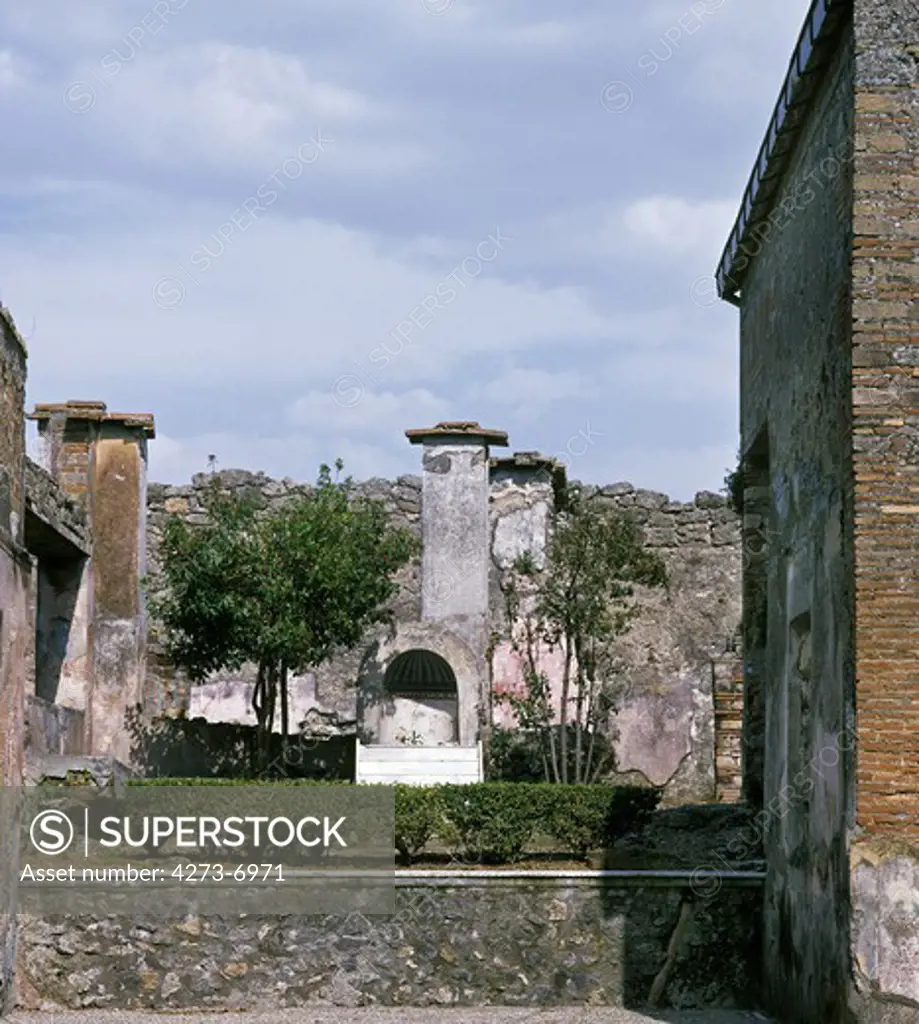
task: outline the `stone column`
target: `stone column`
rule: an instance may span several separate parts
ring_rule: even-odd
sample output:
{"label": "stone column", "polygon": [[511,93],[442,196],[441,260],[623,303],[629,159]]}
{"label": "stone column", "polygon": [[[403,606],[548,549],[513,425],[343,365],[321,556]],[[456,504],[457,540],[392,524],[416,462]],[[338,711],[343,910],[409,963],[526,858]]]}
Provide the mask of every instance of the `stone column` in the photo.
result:
{"label": "stone column", "polygon": [[433,427],[405,431],[410,443],[423,445],[422,507],[422,619],[445,625],[468,645],[481,667],[478,693],[458,693],[460,742],[465,746],[475,741],[483,715],[487,690],[486,651],[488,640],[490,546],[489,529],[489,445],[506,446],[508,441],[506,432],[484,429],[476,422],[442,422]]}
{"label": "stone column", "polygon": [[84,583],[91,588],[91,598],[85,598],[89,612],[90,681],[85,701],[87,727],[86,750],[93,755],[106,755],[129,761],[131,741],[126,728],[126,713],[142,700],[147,630],[141,581],[146,569],[146,487],[147,441],[155,435],[152,415],[108,413],[103,402],[70,402],[59,405],[38,405],[31,417],[38,421],[46,466],[64,490],[86,505],[92,533],[92,555]]}

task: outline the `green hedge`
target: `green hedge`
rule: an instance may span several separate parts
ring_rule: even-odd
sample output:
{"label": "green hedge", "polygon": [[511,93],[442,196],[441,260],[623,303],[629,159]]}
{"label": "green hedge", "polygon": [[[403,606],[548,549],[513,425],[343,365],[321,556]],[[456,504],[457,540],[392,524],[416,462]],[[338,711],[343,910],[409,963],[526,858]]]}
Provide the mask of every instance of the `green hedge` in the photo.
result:
{"label": "green hedge", "polygon": [[645,822],[659,804],[661,793],[658,789],[601,785],[566,785],[539,783],[485,783],[428,787],[396,786],[396,847],[407,864],[435,840],[466,861],[489,864],[510,863],[523,857],[536,837],[553,840],[556,851],[583,858],[591,851],[606,848],[627,832]]}
{"label": "green hedge", "polygon": [[[429,786],[394,785],[395,821],[395,845],[402,863],[408,865],[435,842],[465,862],[489,864],[511,863],[523,857],[536,838],[552,840],[556,851],[583,858],[592,851],[606,848],[628,831],[643,824],[658,806],[662,792],[653,788],[569,784],[489,782],[477,784]],[[325,782],[317,780],[250,780],[157,778],[131,781],[129,785],[152,786],[301,786],[352,785],[347,782]]]}
{"label": "green hedge", "polygon": [[154,777],[151,778],[125,780],[128,786],[158,787],[162,786],[185,787],[214,786],[241,786],[245,787],[260,786],[309,786],[354,785],[349,780],[298,779],[288,778],[282,779],[268,778],[245,779],[209,777],[188,778],[174,777]]}

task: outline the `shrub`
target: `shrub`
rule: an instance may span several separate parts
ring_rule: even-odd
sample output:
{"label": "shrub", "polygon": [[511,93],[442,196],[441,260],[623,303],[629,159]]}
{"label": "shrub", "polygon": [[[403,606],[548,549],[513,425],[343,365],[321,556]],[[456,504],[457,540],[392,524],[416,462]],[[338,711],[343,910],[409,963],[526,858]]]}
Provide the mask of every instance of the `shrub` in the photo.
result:
{"label": "shrub", "polygon": [[442,822],[442,802],[437,788],[402,785],[395,785],[395,846],[399,853],[403,864],[410,864],[414,856],[421,851],[434,836]]}
{"label": "shrub", "polygon": [[657,809],[662,796],[662,790],[657,788],[635,787],[613,787],[605,827],[602,845],[608,846],[627,833],[646,824]]}
{"label": "shrub", "polygon": [[591,785],[549,786],[549,807],[546,830],[562,848],[584,859],[589,851],[610,846],[615,840],[643,823],[656,808],[661,795],[659,790],[639,787],[615,787],[597,784]]}
{"label": "shrub", "polygon": [[249,787],[256,786],[310,786],[353,785],[349,780],[301,778],[268,778],[260,777],[248,779],[239,778],[202,777],[198,778],[164,777],[127,780],[127,786],[150,787],[186,787],[219,786]]}
{"label": "shrub", "polygon": [[584,858],[588,852],[604,845],[612,793],[609,786],[563,786],[551,787],[557,791],[549,795],[550,803],[546,830],[562,848]]}
{"label": "shrub", "polygon": [[491,737],[489,775],[494,781],[515,782],[541,782],[545,780],[545,771],[539,737],[523,730],[494,727]]}
{"label": "shrub", "polygon": [[543,786],[521,783],[482,783],[465,785],[446,785],[439,787],[447,826],[442,837],[452,845],[459,847],[466,858],[484,863],[506,863],[519,859],[528,841],[539,826],[541,816],[538,802],[534,802],[535,791],[541,790]]}
{"label": "shrub", "polygon": [[[490,782],[463,785],[423,786],[394,785],[395,847],[403,864],[409,864],[436,837],[455,850],[468,862],[491,864],[509,863],[520,859],[536,834],[553,837],[558,851],[584,858],[589,851],[609,847],[621,836],[644,823],[657,808],[662,791],[652,788],[568,784]],[[313,780],[246,780],[161,778],[130,781],[129,785],[153,787],[189,786],[202,787],[220,786],[313,787],[354,784]],[[361,810],[363,827],[382,814],[378,828],[387,828],[388,815],[368,791],[376,786],[353,787],[367,797],[366,810]],[[169,805],[168,791],[157,795]]]}

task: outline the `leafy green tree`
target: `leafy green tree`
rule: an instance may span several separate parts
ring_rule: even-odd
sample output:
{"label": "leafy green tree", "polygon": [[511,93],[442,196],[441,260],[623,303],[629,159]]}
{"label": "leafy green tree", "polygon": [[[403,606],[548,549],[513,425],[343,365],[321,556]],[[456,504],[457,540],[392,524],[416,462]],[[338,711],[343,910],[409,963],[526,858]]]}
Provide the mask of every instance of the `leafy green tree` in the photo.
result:
{"label": "leafy green tree", "polygon": [[253,663],[258,669],[252,703],[257,718],[259,768],[264,768],[278,709],[283,744],[289,734],[288,675],[319,667],[337,652],[358,645],[370,626],[387,618],[386,606],[397,590],[396,573],[417,553],[418,543],[407,530],[390,528],[382,503],[354,495],[352,479],[338,480],[343,465],[339,459],[334,481],[329,467],[322,464],[315,488],[274,508],[261,513],[252,501],[222,493],[216,481],[206,496],[207,524],[191,525],[176,515],[166,523],[161,550],[163,585],[150,599],[151,613],[163,626],[167,655],[195,682],[203,682],[214,672]]}
{"label": "leafy green tree", "polygon": [[[665,586],[668,578],[662,558],[645,548],[636,522],[583,495],[573,484],[554,519],[544,565],[539,568],[531,553],[518,557],[504,585],[513,646],[522,660],[525,688],[523,695],[507,695],[520,727],[538,737],[547,782],[593,782],[612,764],[613,748],[610,725],[619,687],[614,641],[625,633],[640,610],[634,599],[634,585]],[[560,709],[556,717],[552,683],[541,666],[545,650],[561,652]]]}

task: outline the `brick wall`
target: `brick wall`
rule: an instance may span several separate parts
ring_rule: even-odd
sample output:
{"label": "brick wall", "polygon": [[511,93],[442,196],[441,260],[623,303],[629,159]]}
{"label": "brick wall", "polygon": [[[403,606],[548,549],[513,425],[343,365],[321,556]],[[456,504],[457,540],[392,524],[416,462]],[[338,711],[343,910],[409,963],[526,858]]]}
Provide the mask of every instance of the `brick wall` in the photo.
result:
{"label": "brick wall", "polygon": [[742,778],[742,733],[744,717],[744,683],[743,666],[740,654],[713,659],[713,690],[714,708],[716,801],[724,803],[735,802],[741,800]]}
{"label": "brick wall", "polygon": [[855,477],[856,661],[859,744],[857,808],[858,823],[869,833],[888,832],[919,841],[919,310],[916,305],[919,276],[919,117],[915,104],[919,81],[914,55],[919,37],[919,14],[907,3],[878,4],[857,0],[855,7],[856,57],[853,279],[853,355],[852,388]]}

